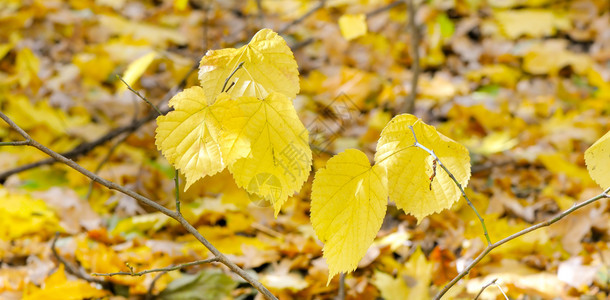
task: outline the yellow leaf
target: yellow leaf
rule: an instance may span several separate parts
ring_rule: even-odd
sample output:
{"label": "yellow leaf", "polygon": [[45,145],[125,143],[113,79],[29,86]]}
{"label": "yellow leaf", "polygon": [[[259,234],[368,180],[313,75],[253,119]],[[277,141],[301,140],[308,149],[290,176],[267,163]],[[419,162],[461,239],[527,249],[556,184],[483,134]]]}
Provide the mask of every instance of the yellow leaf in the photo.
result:
{"label": "yellow leaf", "polygon": [[340,17],[338,21],[341,33],[343,37],[347,40],[351,40],[357,38],[366,34],[367,30],[366,16],[363,14],[359,14],[353,15],[349,14],[345,14]]}
{"label": "yellow leaf", "polygon": [[591,177],[587,173],[582,167],[569,161],[562,155],[558,153],[552,153],[548,154],[540,154],[538,158],[546,168],[550,171],[554,173],[564,174],[570,177],[579,179],[583,184],[588,185],[592,185]]}
{"label": "yellow leaf", "polygon": [[323,255],[329,266],[329,282],[335,274],[342,272],[350,272],[356,269],[359,261],[363,258],[380,228],[385,215],[388,195],[387,182],[384,169],[377,165],[371,166],[365,154],[359,150],[349,149],[329,159],[325,168],[317,172],[312,186],[311,221],[318,238],[324,243]]}
{"label": "yellow leaf", "polygon": [[312,159],[312,153],[308,145],[309,137],[308,132],[299,119],[292,103],[285,95],[278,93],[272,93],[262,100],[252,97],[241,97],[237,99],[227,119],[227,130],[224,145],[228,148],[226,152],[229,157],[235,158],[235,151],[242,152],[235,142],[242,138],[250,142],[250,148],[247,156],[228,166],[238,186],[271,202],[274,206],[276,217],[284,201],[292,194],[299,191],[302,185],[309,175]]}
{"label": "yellow leaf", "polygon": [[[123,75],[123,80],[131,86],[139,79],[154,60],[156,56],[156,52],[151,52],[137,59],[128,65]],[[127,88],[123,82],[119,82],[118,91],[125,91]]]}
{"label": "yellow leaf", "polygon": [[426,300],[431,298],[429,294],[429,287],[432,277],[433,267],[433,263],[428,261],[419,246],[416,251],[411,256],[406,264],[404,270],[406,274],[416,280],[416,284],[412,286],[408,295],[408,299],[422,300]]}
{"label": "yellow leaf", "polygon": [[460,144],[437,132],[434,127],[426,124],[416,117],[409,114],[403,114],[394,117],[382,132],[377,146],[375,158],[376,163],[384,167],[387,171],[390,200],[395,201],[398,207],[415,216],[419,221],[429,215],[451,207],[461,196],[460,190],[445,171],[439,165],[435,167],[433,156],[422,149],[414,146],[415,140],[412,132],[408,126],[412,126],[419,143],[435,153],[440,160],[456,178],[463,187],[467,185],[470,175],[470,157],[467,149]]}
{"label": "yellow leaf", "polygon": [[55,231],[60,230],[59,220],[56,214],[48,207],[44,201],[37,199],[33,199],[27,195],[9,194],[5,189],[0,189],[0,240],[9,241],[28,235],[35,234],[41,237],[48,236]]}
{"label": "yellow leaf", "polygon": [[40,61],[33,53],[29,48],[24,48],[17,53],[16,62],[16,69],[18,73],[19,77],[19,82],[22,87],[26,87],[30,82],[38,80],[38,73],[40,66]]}
{"label": "yellow leaf", "polygon": [[272,92],[282,93],[289,98],[294,98],[299,91],[298,67],[291,50],[283,39],[276,33],[269,29],[261,29],[248,44],[238,49],[232,48],[208,51],[200,63],[199,77],[201,84],[209,95],[214,96],[220,94],[226,80],[242,61],[244,65],[232,76],[226,88],[235,83],[228,92],[232,97],[247,96],[256,97],[262,99]]}
{"label": "yellow leaf", "polygon": [[180,11],[185,10],[188,5],[188,0],[174,0],[174,5],[175,9]]}
{"label": "yellow leaf", "polygon": [[593,180],[604,189],[610,187],[610,170],[607,168],[610,164],[610,132],[608,132],[598,140],[589,148],[585,152],[585,161],[590,175]]}
{"label": "yellow leaf", "polygon": [[515,40],[523,35],[527,35],[531,37],[536,38],[553,35],[557,29],[565,30],[570,29],[571,25],[570,21],[566,16],[562,16],[554,13],[550,10],[536,9],[525,9],[521,10],[515,10],[497,11],[494,15],[500,27],[508,38]]}
{"label": "yellow leaf", "polygon": [[83,280],[72,280],[68,281],[65,273],[63,264],[61,264],[58,270],[46,279],[42,289],[24,290],[23,300],[41,299],[58,300],[74,300],[96,298],[100,298],[108,296],[108,291],[97,289],[87,282]]}
{"label": "yellow leaf", "polygon": [[386,273],[378,271],[375,272],[373,279],[373,284],[378,288],[381,293],[382,297],[387,300],[402,299],[406,299],[407,295],[409,295],[409,288],[404,279],[400,275],[396,278]]}
{"label": "yellow leaf", "polygon": [[196,86],[185,90],[172,98],[168,104],[175,109],[164,116],[159,116],[157,120],[158,127],[156,131],[156,144],[168,161],[185,175],[186,179],[185,190],[189,188],[194,182],[201,178],[218,173],[237,159],[246,156],[249,150],[248,144],[239,138],[232,139],[231,157],[224,154],[222,150],[222,119],[229,100],[227,94],[222,94],[214,103],[212,98],[207,94],[203,88]]}

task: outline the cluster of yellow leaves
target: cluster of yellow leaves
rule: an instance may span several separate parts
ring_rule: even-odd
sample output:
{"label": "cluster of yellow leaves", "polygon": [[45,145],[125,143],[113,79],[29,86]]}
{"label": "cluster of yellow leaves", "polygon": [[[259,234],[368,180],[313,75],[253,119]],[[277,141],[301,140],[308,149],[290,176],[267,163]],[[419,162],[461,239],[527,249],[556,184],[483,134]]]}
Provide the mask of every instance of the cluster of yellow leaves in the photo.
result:
{"label": "cluster of yellow leaves", "polygon": [[201,61],[199,76],[201,87],[191,87],[173,97],[168,104],[175,109],[166,116],[159,116],[156,143],[168,161],[186,176],[186,190],[198,179],[215,174],[228,167],[238,186],[272,203],[277,216],[283,202],[294,192],[298,192],[309,175],[312,155],[308,145],[309,134],[298,117],[291,101],[299,91],[298,69],[292,53],[282,38],[270,29],[263,29],[256,34],[248,44],[238,49],[224,49],[208,52]]}
{"label": "cluster of yellow leaves", "polygon": [[[385,214],[388,196],[400,208],[420,220],[426,216],[448,208],[460,198],[460,189],[445,171],[441,170],[440,162],[446,166],[462,186],[466,186],[470,177],[470,159],[468,151],[465,147],[437,132],[434,127],[426,124],[413,115],[404,114],[394,117],[384,128],[377,146],[375,157],[375,165],[371,166],[365,154],[359,150],[349,149],[330,159],[325,168],[318,171],[312,186],[311,221],[318,237],[325,243],[323,251],[329,267],[329,282],[336,273],[353,271],[364,256],[380,228]],[[437,158],[419,146],[431,150]]]}

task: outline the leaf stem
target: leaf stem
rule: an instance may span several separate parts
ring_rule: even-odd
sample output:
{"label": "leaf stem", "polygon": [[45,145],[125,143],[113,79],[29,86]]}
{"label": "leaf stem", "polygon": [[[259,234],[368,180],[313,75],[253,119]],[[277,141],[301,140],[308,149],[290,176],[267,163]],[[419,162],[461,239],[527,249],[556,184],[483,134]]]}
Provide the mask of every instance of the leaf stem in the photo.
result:
{"label": "leaf stem", "polygon": [[[229,80],[230,80],[239,69],[243,66],[245,62],[240,62],[237,66],[230,74],[225,80],[224,84],[221,91],[222,92],[228,91],[228,88],[226,91],[225,89]],[[233,86],[233,84],[229,87],[229,88]]]}
{"label": "leaf stem", "polygon": [[175,187],[175,198],[176,212],[179,214],[181,214],[181,210],[179,194],[180,194],[179,185],[179,172],[177,168],[175,171],[174,181]]}
{"label": "leaf stem", "polygon": [[448,169],[440,160],[436,154],[431,150],[419,143],[413,128],[413,126],[409,126],[415,140],[414,146],[424,150],[430,154],[438,163],[453,181],[460,190],[467,203],[471,208],[474,212],[478,218],[482,226],[487,243],[488,246],[492,244],[484,220],[481,216],[468,197],[465,192],[462,186],[452,173]]}

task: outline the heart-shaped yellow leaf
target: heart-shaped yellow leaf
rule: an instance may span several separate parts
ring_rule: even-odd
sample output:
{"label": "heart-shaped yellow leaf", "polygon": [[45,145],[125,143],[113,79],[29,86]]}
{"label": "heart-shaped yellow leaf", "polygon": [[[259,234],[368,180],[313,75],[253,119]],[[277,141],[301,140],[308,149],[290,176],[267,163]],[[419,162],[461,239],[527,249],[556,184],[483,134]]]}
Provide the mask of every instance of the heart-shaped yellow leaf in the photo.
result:
{"label": "heart-shaped yellow leaf", "polygon": [[222,132],[224,113],[231,104],[227,94],[220,95],[216,101],[200,87],[196,86],[177,94],[170,100],[169,106],[175,108],[165,116],[159,116],[157,120],[156,141],[157,147],[171,164],[185,175],[186,181],[185,190],[189,188],[193,183],[199,179],[219,172],[239,158],[246,156],[249,152],[248,142],[243,139],[232,139],[232,148],[231,155],[224,154],[222,149],[227,146],[222,141]]}
{"label": "heart-shaped yellow leaf", "polygon": [[312,186],[311,203],[311,222],[318,237],[324,244],[323,255],[329,266],[329,282],[336,273],[353,271],[364,256],[377,234],[382,224],[386,211],[388,195],[387,182],[384,169],[377,165],[371,166],[367,157],[363,152],[353,149],[349,149],[329,159],[325,168],[317,172]]}
{"label": "heart-shaped yellow leaf", "polygon": [[455,177],[462,186],[466,186],[470,177],[470,157],[467,149],[460,144],[437,132],[434,127],[426,124],[415,116],[408,114],[402,114],[393,118],[383,130],[377,146],[375,158],[376,164],[383,166],[387,171],[390,200],[395,201],[398,207],[415,216],[419,221],[429,215],[451,207],[461,197],[461,191],[444,170],[434,162],[433,156],[426,151],[415,146],[415,139],[410,127],[411,125],[419,143],[433,152]]}

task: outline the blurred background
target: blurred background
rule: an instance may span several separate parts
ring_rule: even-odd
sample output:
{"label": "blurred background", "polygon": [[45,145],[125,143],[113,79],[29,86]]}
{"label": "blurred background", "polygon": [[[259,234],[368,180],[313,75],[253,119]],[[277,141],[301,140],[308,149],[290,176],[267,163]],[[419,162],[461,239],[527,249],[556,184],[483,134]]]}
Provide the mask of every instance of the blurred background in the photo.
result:
{"label": "blurred background", "polygon": [[[433,0],[425,1],[349,0],[324,1],[82,0],[1,0],[0,5],[0,109],[42,144],[71,158],[92,171],[172,208],[173,202],[173,169],[159,153],[154,143],[155,113],[118,79],[117,75],[161,108],[167,108],[167,100],[184,88],[198,84],[197,65],[207,50],[243,46],[262,27],[279,32],[293,52],[299,65],[301,92],[294,100],[299,116],[310,132],[315,172],[333,155],[349,148],[361,149],[372,159],[381,130],[395,114],[410,112],[470,149],[473,173],[466,192],[486,221],[493,242],[549,217],[601,192],[587,173],[582,152],[610,129],[610,3],[605,0]],[[208,264],[156,275],[99,277],[97,284],[86,274],[125,271],[139,271],[208,258],[209,253],[177,223],[123,195],[110,191],[32,148],[2,146],[0,156],[0,299],[100,298],[117,299],[257,299],[256,291],[224,267]],[[200,180],[181,196],[184,216],[210,241],[282,299],[333,299],[337,294],[338,276],[326,286],[328,269],[309,219],[309,196],[313,174],[300,192],[289,199],[276,219],[272,209],[237,187],[228,171]],[[515,299],[605,299],[610,291],[610,224],[608,203],[602,200],[554,225],[532,233],[496,249],[447,294],[447,299],[472,299],[486,283],[495,278],[506,295]],[[346,276],[346,299],[429,299],[462,270],[486,245],[478,220],[462,199],[453,208],[431,216],[421,222],[390,205],[381,232],[356,271]],[[0,121],[0,142],[21,140],[21,136]],[[504,299],[499,289],[492,286],[484,291],[482,299]]]}

